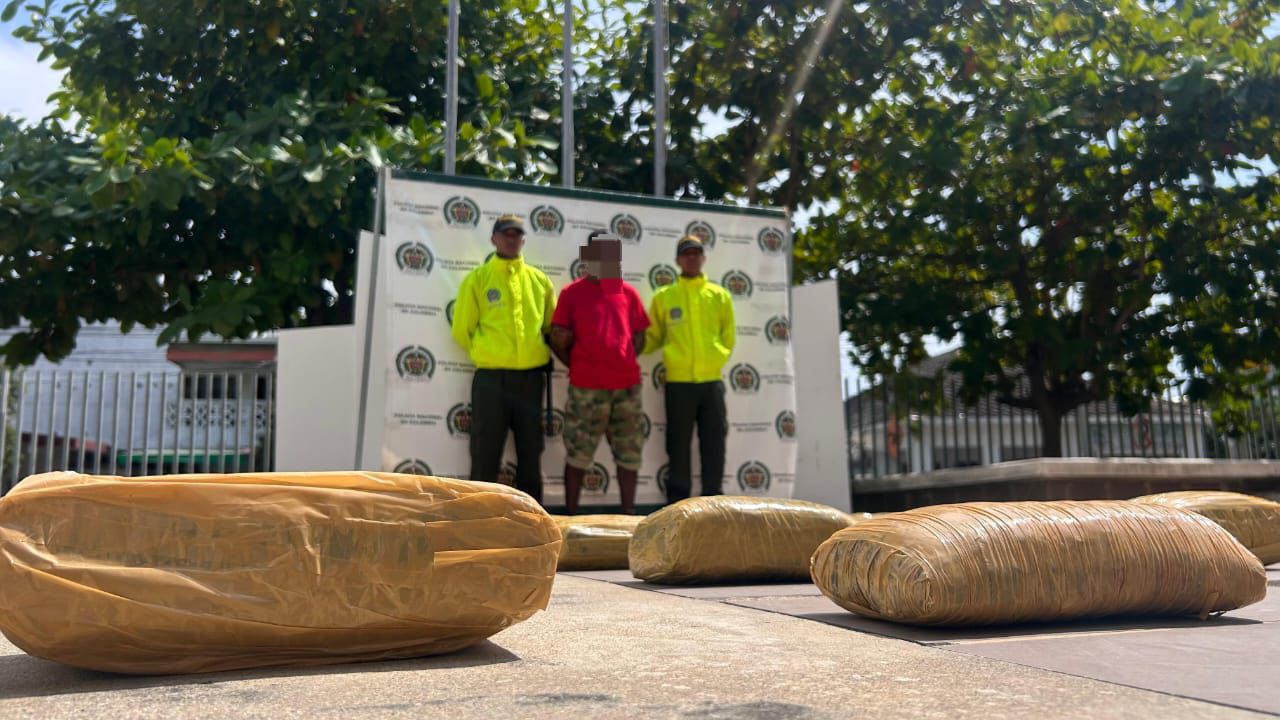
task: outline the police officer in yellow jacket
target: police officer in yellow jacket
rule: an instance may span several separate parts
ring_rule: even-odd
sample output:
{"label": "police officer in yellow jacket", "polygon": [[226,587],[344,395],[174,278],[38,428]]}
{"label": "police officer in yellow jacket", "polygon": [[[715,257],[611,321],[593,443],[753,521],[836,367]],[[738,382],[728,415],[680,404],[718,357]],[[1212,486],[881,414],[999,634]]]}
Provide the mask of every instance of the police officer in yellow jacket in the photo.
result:
{"label": "police officer in yellow jacket", "polygon": [[541,502],[542,482],[540,459],[544,444],[541,422],[541,400],[544,388],[544,370],[551,356],[544,338],[550,327],[556,296],[551,283],[542,271],[525,263],[521,255],[525,233],[522,219],[514,215],[503,215],[494,223],[491,240],[497,251],[488,261],[468,274],[458,292],[451,329],[454,339],[467,351],[477,368],[473,378],[471,394],[472,418],[470,433],[471,480],[497,481],[508,430],[513,431],[517,458],[516,487]]}
{"label": "police officer in yellow jacket", "polygon": [[702,270],[706,255],[702,242],[694,236],[685,236],[678,242],[676,260],[682,272],[676,282],[659,290],[652,299],[649,312],[651,324],[646,334],[645,353],[662,348],[666,375],[665,402],[667,420],[666,445],[669,458],[668,501],[673,502],[688,497],[691,491],[691,443],[695,424],[698,434],[701,462],[701,496],[721,494],[724,470],[727,421],[724,384],[720,379],[722,369],[732,353],[736,336],[731,295],[723,288],[709,282]]}

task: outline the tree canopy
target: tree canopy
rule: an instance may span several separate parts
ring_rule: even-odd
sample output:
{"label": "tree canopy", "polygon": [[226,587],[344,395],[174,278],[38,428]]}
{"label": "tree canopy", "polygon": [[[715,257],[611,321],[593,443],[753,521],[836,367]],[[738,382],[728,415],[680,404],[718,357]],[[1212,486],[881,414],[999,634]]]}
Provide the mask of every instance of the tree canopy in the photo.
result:
{"label": "tree canopy", "polygon": [[1268,158],[1276,159],[1280,102],[1280,44],[1267,34],[1277,3],[1068,1],[996,6],[936,32],[896,69],[888,91],[858,110],[855,162],[838,210],[819,219],[798,250],[806,275],[818,277],[840,268],[843,321],[866,368],[888,372],[922,358],[927,336],[963,342],[951,369],[962,372],[968,396],[996,391],[1003,402],[1039,413],[1046,455],[1060,455],[1059,419],[1082,402],[1112,398],[1134,413],[1172,377],[1174,360],[1190,379],[1190,397],[1229,399],[1264,381],[1280,351],[1280,195]]}
{"label": "tree canopy", "polygon": [[[1114,395],[1132,410],[1179,366],[1193,378],[1192,396],[1232,396],[1263,380],[1279,350],[1275,166],[1280,55],[1272,28],[1280,0],[1242,4],[1228,0],[1053,0],[1049,2],[752,0],[727,6],[670,0],[669,187],[677,197],[824,209],[796,241],[797,279],[840,276],[843,321],[861,366],[882,373],[919,359],[930,336],[963,343],[956,364],[971,396],[996,390],[1006,402],[1039,411],[1047,429],[1079,403]],[[355,231],[370,224],[375,171],[381,164],[439,170],[443,155],[445,3],[416,0],[297,0],[275,3],[196,2],[183,7],[130,0],[43,0],[16,34],[38,45],[66,75],[53,116],[34,126],[0,119],[0,324],[30,323],[0,350],[9,364],[66,355],[82,322],[112,318],[197,335],[243,336],[258,330],[348,317]],[[540,0],[467,4],[461,16],[459,173],[558,184],[561,4]],[[583,0],[575,17],[575,184],[637,193],[652,191],[652,3],[635,0]]]}
{"label": "tree canopy", "polygon": [[[251,3],[198,2],[185,6],[123,0],[29,4],[30,21],[15,33],[39,46],[66,75],[52,117],[31,128],[6,118],[0,127],[0,324],[29,323],[0,350],[9,363],[27,363],[42,354],[55,359],[70,351],[81,322],[117,319],[125,325],[167,326],[166,340],[183,332],[241,338],[257,330],[350,317],[354,233],[371,222],[374,169],[383,164],[438,168],[443,146],[444,17],[440,2],[403,1]],[[555,120],[547,110],[558,102],[557,48],[542,41],[559,31],[556,16],[538,5],[522,2],[471,10],[462,17],[459,172],[540,182],[555,176]]]}

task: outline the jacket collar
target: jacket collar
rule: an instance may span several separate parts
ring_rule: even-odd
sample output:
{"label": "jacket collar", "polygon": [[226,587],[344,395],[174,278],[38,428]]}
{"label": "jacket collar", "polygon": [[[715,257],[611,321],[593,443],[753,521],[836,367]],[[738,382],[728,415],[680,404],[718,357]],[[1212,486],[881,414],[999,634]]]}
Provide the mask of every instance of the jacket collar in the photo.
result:
{"label": "jacket collar", "polygon": [[496,267],[509,273],[513,272],[517,272],[522,269],[524,265],[523,256],[519,255],[512,259],[503,258],[495,254],[490,260],[491,263],[495,263]]}

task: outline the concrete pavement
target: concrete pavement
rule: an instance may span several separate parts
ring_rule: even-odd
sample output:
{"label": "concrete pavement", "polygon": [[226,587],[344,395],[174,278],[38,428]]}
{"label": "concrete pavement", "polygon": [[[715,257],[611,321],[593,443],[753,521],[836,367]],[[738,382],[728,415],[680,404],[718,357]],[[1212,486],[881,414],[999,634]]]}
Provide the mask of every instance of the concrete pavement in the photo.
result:
{"label": "concrete pavement", "polygon": [[791,720],[858,717],[893,718],[1230,718],[1263,717],[1246,711],[914,644],[780,614],[560,575],[550,609],[478,646],[450,657],[296,670],[280,669],[169,677],[125,677],[75,670],[32,658],[0,639],[0,718],[293,718],[357,717],[542,718],[737,718]]}

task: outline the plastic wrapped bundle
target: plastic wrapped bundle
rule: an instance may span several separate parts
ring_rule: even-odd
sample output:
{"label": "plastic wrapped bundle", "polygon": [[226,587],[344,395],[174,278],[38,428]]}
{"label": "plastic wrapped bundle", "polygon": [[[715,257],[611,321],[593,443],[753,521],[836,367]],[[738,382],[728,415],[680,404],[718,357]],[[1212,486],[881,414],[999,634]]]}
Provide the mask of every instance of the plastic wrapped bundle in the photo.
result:
{"label": "plastic wrapped bundle", "polygon": [[732,581],[778,581],[807,579],[809,558],[816,547],[833,533],[854,523],[856,518],[829,506],[797,500],[728,496],[708,496],[682,500],[649,515],[636,529],[629,548],[629,565],[634,577],[657,583],[706,583]]}
{"label": "plastic wrapped bundle", "polygon": [[70,665],[123,673],[189,673],[273,665],[310,665],[411,657],[454,651],[480,641],[547,606],[561,537],[553,521],[529,496],[504,486],[413,475],[346,472],[342,473],[278,473],[120,478],[54,473],[27,478],[0,502],[0,631],[27,653]]}
{"label": "plastic wrapped bundle", "polygon": [[1250,495],[1223,491],[1180,491],[1137,497],[1132,501],[1183,509],[1206,516],[1226,529],[1243,545],[1256,555],[1264,565],[1280,561],[1280,503]]}
{"label": "plastic wrapped bundle", "polygon": [[861,615],[909,624],[951,626],[1003,624],[1123,615],[1200,615],[1235,609],[1263,599],[1267,581],[1262,564],[1227,532],[1203,516],[1170,508],[1123,501],[1059,501],[1047,502],[971,503],[921,508],[863,522],[833,535],[813,555],[812,577],[824,594],[843,607]]}
{"label": "plastic wrapped bundle", "polygon": [[645,516],[599,514],[578,516],[552,516],[562,533],[563,540],[557,570],[603,570],[624,569],[628,568],[628,547],[636,526],[643,520]]}

